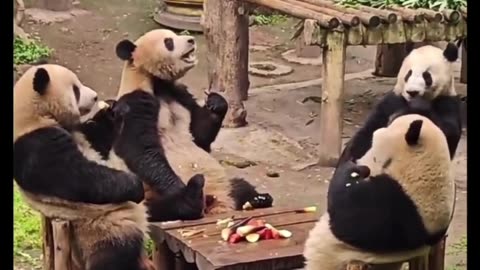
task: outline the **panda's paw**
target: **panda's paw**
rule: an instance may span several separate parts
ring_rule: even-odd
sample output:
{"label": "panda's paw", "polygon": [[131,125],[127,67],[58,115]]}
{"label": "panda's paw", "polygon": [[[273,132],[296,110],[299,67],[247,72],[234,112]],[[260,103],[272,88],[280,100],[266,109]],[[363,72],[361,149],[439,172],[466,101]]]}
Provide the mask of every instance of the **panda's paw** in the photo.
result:
{"label": "panda's paw", "polygon": [[203,217],[205,205],[205,200],[204,193],[203,189],[205,184],[205,179],[203,175],[197,174],[192,177],[185,188],[185,191],[182,197],[181,207],[181,218],[184,220],[192,220],[197,219]]}
{"label": "panda's paw", "polygon": [[228,109],[228,104],[224,97],[217,93],[213,92],[212,92],[208,94],[205,106],[209,110],[214,113],[218,115],[223,116],[225,115]]}
{"label": "panda's paw", "polygon": [[265,208],[272,207],[273,205],[273,197],[268,193],[260,193],[248,201],[253,208],[256,209],[261,208]]}

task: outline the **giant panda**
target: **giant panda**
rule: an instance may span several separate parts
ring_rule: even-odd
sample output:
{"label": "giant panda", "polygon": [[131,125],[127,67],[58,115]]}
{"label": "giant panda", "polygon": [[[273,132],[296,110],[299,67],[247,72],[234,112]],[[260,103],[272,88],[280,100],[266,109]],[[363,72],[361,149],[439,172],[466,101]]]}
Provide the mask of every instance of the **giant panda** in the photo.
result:
{"label": "giant panda", "polygon": [[14,179],[27,203],[46,217],[63,219],[71,222],[73,231],[73,260],[79,269],[94,270],[146,270],[145,260],[142,258],[144,235],[147,229],[147,210],[143,204],[138,204],[144,197],[142,182],[134,175],[110,168],[90,160],[82,154],[77,143],[71,134],[80,123],[80,116],[88,112],[97,101],[97,94],[93,90],[82,84],[75,74],[63,66],[47,64],[32,67],[23,74],[14,86]]}
{"label": "giant panda", "polygon": [[455,90],[454,83],[453,63],[458,59],[458,49],[453,43],[449,43],[444,50],[430,45],[423,46],[413,50],[409,54],[404,60],[398,74],[396,84],[393,91],[389,92],[377,103],[364,124],[354,135],[346,145],[337,163],[337,167],[349,160],[355,160],[364,155],[371,145],[372,136],[374,131],[387,125],[392,115],[408,108],[410,102],[420,99],[428,99],[431,103],[431,110],[422,114],[432,120],[446,135],[451,157],[453,160],[462,132],[461,109],[461,101]]}
{"label": "giant panda", "polygon": [[[270,207],[274,201],[269,193],[257,193],[256,188],[243,179],[228,177],[224,168],[210,153],[210,146],[217,136],[228,108],[226,100],[218,93],[209,93],[204,104],[193,96],[187,87],[178,82],[197,62],[195,55],[196,48],[195,39],[190,36],[176,34],[170,30],[158,29],[146,33],[134,42],[125,39],[117,44],[116,51],[118,57],[125,61],[117,100],[114,106],[117,111],[122,112],[120,132],[113,147],[114,154],[126,163],[127,168],[145,181],[146,201],[152,221],[165,221],[164,211],[165,197],[174,192],[179,186],[167,183],[177,179],[185,182],[197,173],[205,176],[205,187],[204,192],[206,199],[204,213],[208,215],[223,213],[230,210],[240,210],[248,202],[255,208]],[[182,216],[177,219],[196,219],[192,216]],[[147,182],[152,179],[159,180]]]}
{"label": "giant panda", "polygon": [[336,270],[353,261],[359,261],[369,264],[385,264],[392,269],[399,269],[401,262],[417,256],[425,255],[433,245],[443,238],[453,217],[455,194],[453,167],[446,138],[441,129],[426,117],[416,114],[404,114],[394,118],[387,127],[378,129],[374,132],[371,148],[355,162],[347,161],[337,168],[330,183],[327,196],[327,212],[323,215],[310,232],[305,244],[304,254],[306,261],[306,270]]}
{"label": "giant panda", "polygon": [[[118,134],[122,130],[124,113],[129,107],[121,106],[115,106],[116,100],[106,100],[98,102],[99,106],[95,108],[88,114],[84,116],[81,123],[72,130],[72,135],[79,149],[86,158],[97,163],[126,172],[130,172],[124,161],[119,157],[113,149],[117,139]],[[180,219],[186,220],[202,218],[207,200],[203,195],[204,177],[200,174],[193,175],[186,186],[177,178],[172,179],[179,182],[183,187],[176,192],[172,192],[162,197],[158,196],[154,196],[153,191],[149,188],[148,183],[144,183],[145,191],[145,203],[155,197],[156,206],[153,212],[158,221],[170,221]]]}

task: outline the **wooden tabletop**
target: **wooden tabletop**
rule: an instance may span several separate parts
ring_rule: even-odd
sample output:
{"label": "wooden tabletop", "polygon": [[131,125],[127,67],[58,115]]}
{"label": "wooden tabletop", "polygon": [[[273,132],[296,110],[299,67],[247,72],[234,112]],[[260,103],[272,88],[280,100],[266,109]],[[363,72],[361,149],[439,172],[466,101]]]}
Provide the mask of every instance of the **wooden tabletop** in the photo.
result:
{"label": "wooden tabletop", "polygon": [[[207,270],[220,269],[224,270],[247,269],[277,270],[284,269],[293,269],[303,267],[303,247],[309,232],[320,217],[320,213],[296,213],[294,209],[269,208],[249,211],[241,211],[203,218],[199,220],[171,223],[152,223],[151,228],[151,237],[157,243],[166,241],[170,250],[174,252],[181,252],[188,263],[196,263],[199,270]],[[234,221],[249,217],[261,218],[278,229],[287,229],[293,233],[292,237],[288,239],[262,240],[256,243],[241,242],[234,244],[230,244],[221,240],[220,232],[222,228],[216,225],[217,220],[233,216]],[[179,229],[204,229],[203,234],[185,238],[181,236]]]}

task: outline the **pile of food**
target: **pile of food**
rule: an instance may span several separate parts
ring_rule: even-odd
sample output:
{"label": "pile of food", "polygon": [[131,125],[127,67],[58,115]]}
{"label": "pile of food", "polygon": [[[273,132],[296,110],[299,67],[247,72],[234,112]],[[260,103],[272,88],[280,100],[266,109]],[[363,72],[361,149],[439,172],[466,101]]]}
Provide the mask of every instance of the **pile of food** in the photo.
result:
{"label": "pile of food", "polygon": [[[282,239],[290,238],[293,234],[289,231],[284,229],[278,229],[261,219],[250,217],[234,222],[233,217],[221,220],[218,220],[217,225],[222,226],[226,225],[226,227],[221,230],[221,237],[223,241],[233,244],[244,241],[252,243],[258,242],[259,240]],[[316,207],[308,207],[295,212],[316,212]]]}
{"label": "pile of food", "polygon": [[250,218],[248,218],[234,224],[233,220],[227,222],[227,227],[221,231],[221,236],[224,241],[231,243],[237,243],[245,240],[251,243],[259,242],[257,241],[262,240],[288,238],[292,236],[291,232],[287,230],[279,230],[269,224],[265,220]]}

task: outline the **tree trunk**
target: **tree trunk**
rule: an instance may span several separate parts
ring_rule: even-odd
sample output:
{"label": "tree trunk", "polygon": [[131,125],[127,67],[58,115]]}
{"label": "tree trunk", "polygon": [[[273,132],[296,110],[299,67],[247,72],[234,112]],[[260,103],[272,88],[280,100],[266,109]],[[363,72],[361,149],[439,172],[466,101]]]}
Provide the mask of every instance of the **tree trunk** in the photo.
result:
{"label": "tree trunk", "polygon": [[241,1],[205,0],[204,33],[206,36],[208,52],[207,57],[209,84],[209,90],[225,92],[227,100],[229,104],[229,110],[224,122],[224,127],[240,127],[246,125],[246,111],[243,104],[243,100],[247,99],[249,86],[248,73],[248,46],[249,42],[248,25],[249,20],[246,5]]}
{"label": "tree trunk", "polygon": [[377,48],[375,60],[375,68],[374,75],[382,77],[396,77],[399,71],[402,64],[403,60],[407,54],[407,49],[405,44],[387,44],[383,45],[378,45]]}
{"label": "tree trunk", "polygon": [[73,0],[34,0],[32,6],[33,6],[37,8],[50,10],[55,11],[67,11],[73,8]]}

